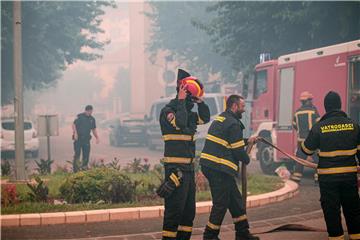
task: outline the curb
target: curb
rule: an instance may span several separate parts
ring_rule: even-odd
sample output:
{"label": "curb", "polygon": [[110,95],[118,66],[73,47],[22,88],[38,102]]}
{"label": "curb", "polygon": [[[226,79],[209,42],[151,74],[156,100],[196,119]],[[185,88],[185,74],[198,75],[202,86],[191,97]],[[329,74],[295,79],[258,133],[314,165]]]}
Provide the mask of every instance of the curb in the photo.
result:
{"label": "curb", "polygon": [[[12,215],[0,215],[1,227],[37,226],[51,225],[58,224],[67,224],[86,223],[129,220],[133,220],[151,218],[159,218],[164,216],[164,206],[152,206],[148,207],[144,207],[124,208],[99,210],[81,211],[46,213],[20,214]],[[272,203],[283,201],[293,197],[299,193],[298,184],[290,180],[285,181],[285,186],[278,190],[263,194],[251,196],[247,197],[247,208],[250,208],[262,206]],[[196,202],[196,213],[209,213],[212,206],[212,201]]]}

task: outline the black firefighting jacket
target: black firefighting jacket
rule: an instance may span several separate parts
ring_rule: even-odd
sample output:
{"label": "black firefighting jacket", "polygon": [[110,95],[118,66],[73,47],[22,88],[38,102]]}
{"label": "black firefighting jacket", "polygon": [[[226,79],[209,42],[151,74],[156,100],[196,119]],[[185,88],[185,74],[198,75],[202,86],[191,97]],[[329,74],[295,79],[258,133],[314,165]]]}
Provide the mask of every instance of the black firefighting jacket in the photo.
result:
{"label": "black firefighting jacket", "polygon": [[317,172],[318,172],[320,181],[336,181],[356,178],[357,166],[356,155],[359,160],[360,158],[360,134],[359,125],[351,119],[347,117],[346,113],[339,111],[332,111],[325,114],[318,123],[314,125],[305,141],[302,144],[302,149],[305,154],[310,155],[314,153],[318,148],[319,162]]}
{"label": "black firefighting jacket", "polygon": [[[191,163],[195,155],[195,147],[194,134],[196,133],[197,125],[208,123],[210,120],[210,114],[209,107],[203,102],[198,104],[198,113],[187,110],[186,103],[187,100],[182,100],[174,99],[161,110],[160,117],[160,123],[162,135],[165,143],[164,156],[164,164],[169,166],[173,165],[183,170],[190,170],[193,168]],[[168,118],[169,114],[174,114],[174,118]]]}
{"label": "black firefighting jacket", "polygon": [[293,126],[296,131],[297,129],[297,133],[298,141],[304,141],[313,125],[318,121],[320,117],[318,112],[315,106],[311,105],[304,105],[297,109],[294,115],[293,122]]}
{"label": "black firefighting jacket", "polygon": [[209,129],[204,148],[201,154],[200,165],[211,168],[215,170],[223,172],[233,176],[237,176],[239,161],[242,161],[248,164],[250,160],[244,148],[247,143],[247,140],[243,139],[243,132],[244,126],[232,111],[227,110],[215,118]]}

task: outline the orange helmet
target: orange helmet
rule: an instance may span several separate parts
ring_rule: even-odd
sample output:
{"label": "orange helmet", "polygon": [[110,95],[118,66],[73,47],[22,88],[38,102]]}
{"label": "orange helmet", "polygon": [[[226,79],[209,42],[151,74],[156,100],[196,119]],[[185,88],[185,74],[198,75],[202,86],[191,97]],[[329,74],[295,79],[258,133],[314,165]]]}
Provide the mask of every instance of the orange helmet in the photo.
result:
{"label": "orange helmet", "polygon": [[182,79],[182,84],[186,84],[186,89],[191,95],[195,97],[199,97],[203,96],[204,93],[202,84],[200,82],[198,79],[192,76],[189,76],[189,77]]}
{"label": "orange helmet", "polygon": [[204,92],[203,90],[203,86],[199,80],[195,77],[190,75],[189,73],[181,69],[178,70],[178,74],[177,85],[179,86],[183,84],[186,84],[186,89],[191,95],[195,97],[199,97],[203,96]]}
{"label": "orange helmet", "polygon": [[301,101],[306,100],[313,99],[313,95],[309,92],[307,91],[305,91],[300,94],[300,99]]}

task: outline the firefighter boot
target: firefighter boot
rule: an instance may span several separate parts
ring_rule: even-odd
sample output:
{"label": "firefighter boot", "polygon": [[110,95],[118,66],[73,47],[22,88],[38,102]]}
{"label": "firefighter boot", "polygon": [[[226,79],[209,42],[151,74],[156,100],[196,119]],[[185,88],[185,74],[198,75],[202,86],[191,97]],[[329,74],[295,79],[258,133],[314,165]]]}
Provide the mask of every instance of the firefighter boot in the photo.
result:
{"label": "firefighter boot", "polygon": [[220,230],[216,230],[212,229],[207,226],[206,226],[203,236],[203,240],[220,240],[220,238],[218,237]]}
{"label": "firefighter boot", "polygon": [[260,238],[251,234],[251,233],[247,231],[247,232],[240,233],[236,233],[236,240],[260,240]]}

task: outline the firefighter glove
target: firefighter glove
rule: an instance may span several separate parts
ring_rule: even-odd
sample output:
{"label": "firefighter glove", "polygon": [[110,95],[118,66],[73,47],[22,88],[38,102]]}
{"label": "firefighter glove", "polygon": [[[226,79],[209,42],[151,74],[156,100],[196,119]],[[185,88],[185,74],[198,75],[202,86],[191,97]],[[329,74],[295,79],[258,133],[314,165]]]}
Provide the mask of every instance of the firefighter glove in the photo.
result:
{"label": "firefighter glove", "polygon": [[178,172],[178,174],[172,173],[170,174],[169,179],[168,179],[162,183],[156,192],[158,196],[159,196],[162,198],[168,198],[176,188],[180,186],[181,182],[181,172]]}

